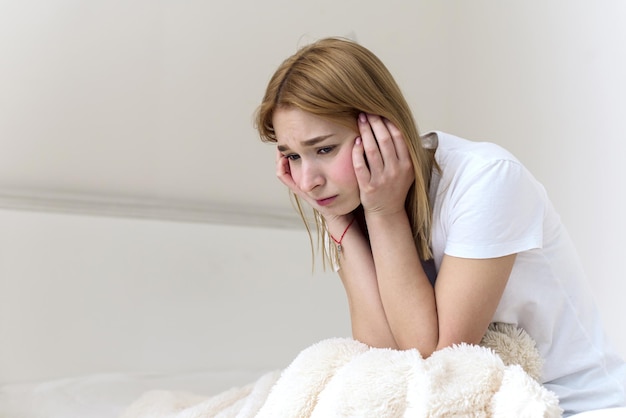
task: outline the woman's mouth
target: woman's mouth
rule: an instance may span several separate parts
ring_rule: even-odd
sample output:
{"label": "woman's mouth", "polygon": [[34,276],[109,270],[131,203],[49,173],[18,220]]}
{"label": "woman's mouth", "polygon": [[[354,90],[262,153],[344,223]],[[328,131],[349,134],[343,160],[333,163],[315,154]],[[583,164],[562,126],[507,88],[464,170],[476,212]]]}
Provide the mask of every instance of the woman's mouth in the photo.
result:
{"label": "woman's mouth", "polygon": [[330,204],[335,200],[337,196],[332,196],[332,197],[316,200],[316,203],[320,206],[326,206]]}

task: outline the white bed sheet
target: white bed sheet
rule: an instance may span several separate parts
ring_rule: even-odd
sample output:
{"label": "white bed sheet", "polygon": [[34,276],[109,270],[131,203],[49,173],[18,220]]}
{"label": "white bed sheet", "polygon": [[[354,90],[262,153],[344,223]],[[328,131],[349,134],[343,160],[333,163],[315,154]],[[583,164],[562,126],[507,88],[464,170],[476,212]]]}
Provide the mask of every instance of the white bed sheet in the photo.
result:
{"label": "white bed sheet", "polygon": [[605,409],[593,411],[586,412],[578,414],[570,417],[573,418],[626,418],[626,408],[608,408],[610,409]]}
{"label": "white bed sheet", "polygon": [[[101,374],[31,383],[0,385],[0,418],[117,418],[134,401],[146,391],[158,389],[184,391],[200,395],[212,395],[253,382],[269,370],[224,370],[177,374],[139,374],[117,373]],[[575,418],[626,418],[626,408],[617,408],[578,414]]]}
{"label": "white bed sheet", "polygon": [[146,391],[155,389],[188,391],[200,395],[213,395],[233,387],[241,386],[254,381],[268,370],[229,370],[227,371],[212,371],[181,374],[138,374],[116,373],[102,374],[32,383],[12,384],[0,386],[0,418],[118,418],[124,409]]}

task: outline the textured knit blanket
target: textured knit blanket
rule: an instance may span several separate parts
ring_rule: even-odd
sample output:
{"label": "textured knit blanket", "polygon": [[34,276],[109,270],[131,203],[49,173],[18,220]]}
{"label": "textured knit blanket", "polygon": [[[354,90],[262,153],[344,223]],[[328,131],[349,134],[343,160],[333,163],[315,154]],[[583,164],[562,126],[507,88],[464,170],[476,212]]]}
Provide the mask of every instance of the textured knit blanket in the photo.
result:
{"label": "textured knit blanket", "polygon": [[534,342],[524,331],[507,324],[492,324],[480,345],[461,344],[437,351],[424,360],[417,350],[397,350],[373,348],[351,339],[339,338],[324,340],[303,350],[286,369],[265,374],[255,382],[209,397],[204,397],[182,392],[160,391],[147,392],[127,409],[121,418],[197,418],[204,417],[271,418],[328,418],[339,417],[380,418],[403,417],[533,417],[561,417],[562,412],[555,395],[538,382],[542,363]]}

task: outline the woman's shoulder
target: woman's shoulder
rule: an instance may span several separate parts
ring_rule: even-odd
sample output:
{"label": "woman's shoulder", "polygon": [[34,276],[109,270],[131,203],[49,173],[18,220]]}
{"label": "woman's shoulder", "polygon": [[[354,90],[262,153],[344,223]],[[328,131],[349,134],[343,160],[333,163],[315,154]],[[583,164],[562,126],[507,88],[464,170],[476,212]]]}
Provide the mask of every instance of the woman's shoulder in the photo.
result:
{"label": "woman's shoulder", "polygon": [[544,196],[543,187],[521,162],[511,153],[500,145],[485,141],[473,141],[443,132],[437,131],[427,135],[427,139],[432,145],[436,145],[435,158],[439,168],[438,172],[433,173],[435,189],[442,189],[438,191],[431,189],[433,193],[461,191],[457,195],[467,201],[467,190],[471,189],[477,192],[476,198],[480,199],[489,194],[498,193],[502,195],[508,195],[508,191],[515,191],[522,196],[521,189],[525,190],[525,197],[530,193],[537,196]]}
{"label": "woman's shoulder", "polygon": [[476,141],[463,138],[455,135],[440,131],[433,131],[423,135],[423,141],[426,147],[432,148],[436,149],[435,157],[440,165],[447,165],[453,163],[464,165],[470,164],[477,165],[487,164],[499,161],[509,161],[520,164],[516,157],[506,149],[496,143],[485,141]]}

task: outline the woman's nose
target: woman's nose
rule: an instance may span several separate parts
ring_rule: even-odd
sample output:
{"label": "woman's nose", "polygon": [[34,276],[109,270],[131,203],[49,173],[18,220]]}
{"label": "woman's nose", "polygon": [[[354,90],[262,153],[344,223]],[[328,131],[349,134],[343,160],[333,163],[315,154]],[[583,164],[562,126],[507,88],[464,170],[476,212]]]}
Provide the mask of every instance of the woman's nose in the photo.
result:
{"label": "woman's nose", "polygon": [[319,186],[324,185],[324,177],[322,172],[316,164],[311,164],[303,163],[301,173],[300,183],[299,188],[305,192],[309,192]]}

